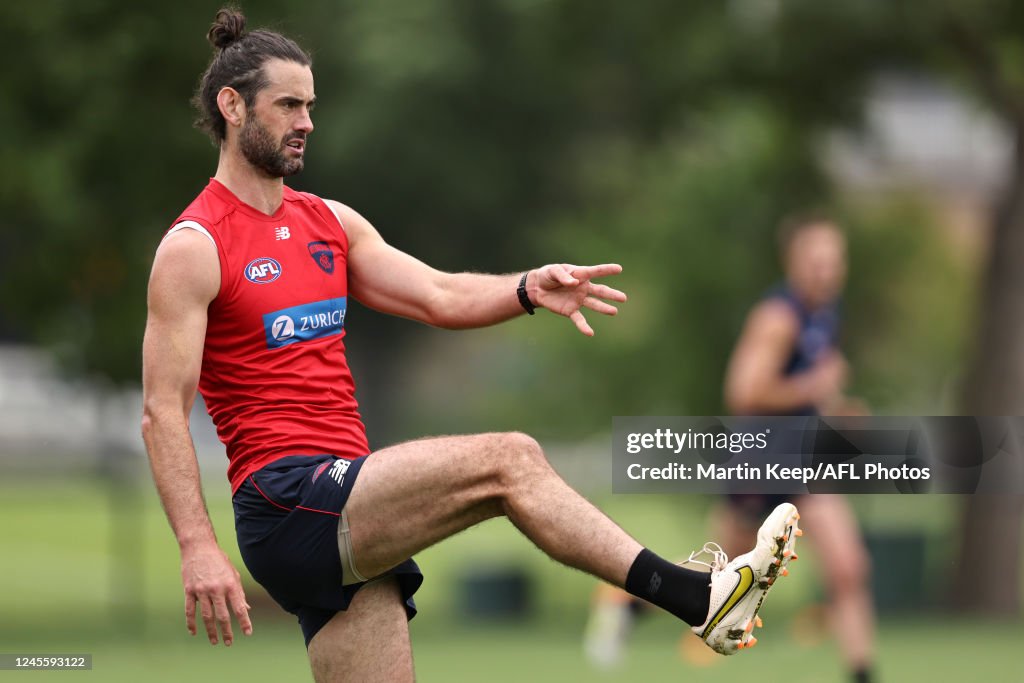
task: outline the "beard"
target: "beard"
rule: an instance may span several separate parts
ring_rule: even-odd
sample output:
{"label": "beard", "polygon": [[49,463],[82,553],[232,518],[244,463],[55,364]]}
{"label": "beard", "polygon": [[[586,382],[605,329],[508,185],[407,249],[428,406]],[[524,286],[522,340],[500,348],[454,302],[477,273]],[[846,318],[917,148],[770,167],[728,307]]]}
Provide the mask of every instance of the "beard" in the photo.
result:
{"label": "beard", "polygon": [[271,178],[285,177],[297,174],[304,169],[304,159],[300,157],[290,159],[285,156],[286,142],[301,137],[289,132],[280,142],[274,140],[267,129],[263,126],[252,116],[247,119],[241,130],[239,141],[241,152],[248,162]]}

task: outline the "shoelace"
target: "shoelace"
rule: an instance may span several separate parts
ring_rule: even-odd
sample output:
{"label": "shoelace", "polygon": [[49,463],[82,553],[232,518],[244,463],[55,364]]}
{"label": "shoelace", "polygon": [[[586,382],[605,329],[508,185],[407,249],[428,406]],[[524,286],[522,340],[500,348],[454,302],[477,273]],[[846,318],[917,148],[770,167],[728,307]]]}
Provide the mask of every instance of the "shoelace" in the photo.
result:
{"label": "shoelace", "polygon": [[[722,571],[728,563],[728,556],[718,544],[713,542],[706,542],[701,550],[692,552],[688,558],[687,562],[701,565],[709,567],[712,571]],[[695,558],[705,554],[712,555],[712,560],[710,563]]]}

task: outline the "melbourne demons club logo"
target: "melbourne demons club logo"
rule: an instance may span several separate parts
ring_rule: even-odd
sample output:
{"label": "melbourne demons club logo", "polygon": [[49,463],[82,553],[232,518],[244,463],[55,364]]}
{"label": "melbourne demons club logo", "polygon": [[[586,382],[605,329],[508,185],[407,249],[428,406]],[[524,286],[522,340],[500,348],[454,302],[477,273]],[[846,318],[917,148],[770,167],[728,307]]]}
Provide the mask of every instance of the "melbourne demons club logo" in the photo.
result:
{"label": "melbourne demons club logo", "polygon": [[334,257],[332,252],[328,243],[321,241],[315,241],[307,244],[309,254],[321,269],[328,274],[332,274],[334,270]]}

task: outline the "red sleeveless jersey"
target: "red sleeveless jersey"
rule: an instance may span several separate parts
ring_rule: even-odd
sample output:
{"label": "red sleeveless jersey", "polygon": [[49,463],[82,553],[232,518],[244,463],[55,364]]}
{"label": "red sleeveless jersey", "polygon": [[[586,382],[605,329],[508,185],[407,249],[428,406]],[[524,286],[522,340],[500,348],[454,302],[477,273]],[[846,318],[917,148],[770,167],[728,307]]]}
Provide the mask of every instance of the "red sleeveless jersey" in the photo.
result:
{"label": "red sleeveless jersey", "polygon": [[208,309],[208,321],[199,387],[229,458],[228,477],[234,492],[248,475],[276,459],[289,455],[331,454],[350,459],[370,453],[354,393],[356,389],[346,360],[344,342],[347,301],[347,237],[337,217],[319,197],[284,188],[283,202],[275,214],[269,216],[242,202],[222,184],[213,179],[173,225],[205,229],[216,245],[221,269],[221,287]]}

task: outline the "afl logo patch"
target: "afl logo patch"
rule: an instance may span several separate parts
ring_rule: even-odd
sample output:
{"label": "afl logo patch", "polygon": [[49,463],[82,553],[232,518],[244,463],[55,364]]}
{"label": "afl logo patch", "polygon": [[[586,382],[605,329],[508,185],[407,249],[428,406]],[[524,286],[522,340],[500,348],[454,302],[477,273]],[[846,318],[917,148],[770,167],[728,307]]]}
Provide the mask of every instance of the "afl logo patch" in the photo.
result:
{"label": "afl logo patch", "polygon": [[251,282],[258,284],[266,284],[272,282],[280,277],[282,270],[280,264],[274,259],[267,257],[263,257],[252,260],[245,268],[245,277]]}

